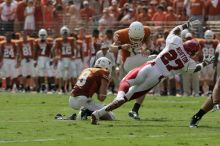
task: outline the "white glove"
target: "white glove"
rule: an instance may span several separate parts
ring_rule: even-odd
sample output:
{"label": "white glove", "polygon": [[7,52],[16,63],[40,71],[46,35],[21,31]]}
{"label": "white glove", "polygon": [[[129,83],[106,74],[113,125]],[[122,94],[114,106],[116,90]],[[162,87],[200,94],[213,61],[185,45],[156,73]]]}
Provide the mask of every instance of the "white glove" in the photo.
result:
{"label": "white glove", "polygon": [[191,18],[188,22],[189,27],[197,27],[202,24],[201,23],[199,20],[194,20]]}
{"label": "white glove", "polygon": [[210,64],[214,62],[215,60],[215,56],[209,55],[207,56],[205,56],[205,59],[204,57],[203,62],[205,66]]}
{"label": "white glove", "polygon": [[220,109],[220,104],[216,104],[212,107],[214,108],[210,111],[214,112]]}

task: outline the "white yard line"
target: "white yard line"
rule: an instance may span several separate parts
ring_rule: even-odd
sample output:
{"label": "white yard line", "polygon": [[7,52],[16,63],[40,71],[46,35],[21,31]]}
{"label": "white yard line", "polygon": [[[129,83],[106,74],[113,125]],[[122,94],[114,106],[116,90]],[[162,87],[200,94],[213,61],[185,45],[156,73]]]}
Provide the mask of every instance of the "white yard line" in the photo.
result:
{"label": "white yard line", "polygon": [[190,104],[196,104],[201,102],[197,101],[182,101],[168,100],[158,100],[155,102],[168,103],[172,103],[185,104],[185,103]]}
{"label": "white yard line", "polygon": [[0,140],[0,143],[21,143],[34,142],[43,142],[52,141],[61,140],[59,139],[55,139],[51,138],[53,139],[40,139],[26,140]]}

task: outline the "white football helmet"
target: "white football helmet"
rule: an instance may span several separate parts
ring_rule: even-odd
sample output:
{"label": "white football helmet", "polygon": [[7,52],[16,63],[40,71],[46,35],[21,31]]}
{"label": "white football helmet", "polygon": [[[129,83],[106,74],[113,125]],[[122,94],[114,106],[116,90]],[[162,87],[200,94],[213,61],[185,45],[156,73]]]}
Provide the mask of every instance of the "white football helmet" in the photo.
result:
{"label": "white football helmet", "polygon": [[207,42],[211,42],[214,36],[214,33],[210,30],[206,30],[204,34],[204,37]]}
{"label": "white football helmet", "polygon": [[44,29],[40,29],[38,33],[38,37],[42,40],[46,40],[46,39],[48,35],[47,36],[47,31]]}
{"label": "white football helmet", "polygon": [[192,39],[193,35],[192,37],[192,33],[188,32],[187,34],[186,32],[185,38],[186,40],[191,39]]}
{"label": "white football helmet", "polygon": [[136,21],[134,22],[133,22],[130,24],[128,33],[130,41],[132,42],[130,43],[136,43],[134,44],[139,43],[143,40],[145,34],[144,29],[144,27],[142,23],[137,21]]}
{"label": "white football helmet", "polygon": [[67,26],[63,26],[60,30],[60,35],[63,36],[68,36],[70,33],[70,31],[68,27]]}
{"label": "white football helmet", "polygon": [[94,67],[98,67],[107,69],[107,71],[108,69],[110,73],[112,68],[112,64],[111,60],[107,59],[109,58],[104,57],[100,57],[100,58],[96,60]]}
{"label": "white football helmet", "polygon": [[186,34],[189,33],[190,33],[188,29],[185,29],[181,31],[181,38],[184,40],[186,38]]}

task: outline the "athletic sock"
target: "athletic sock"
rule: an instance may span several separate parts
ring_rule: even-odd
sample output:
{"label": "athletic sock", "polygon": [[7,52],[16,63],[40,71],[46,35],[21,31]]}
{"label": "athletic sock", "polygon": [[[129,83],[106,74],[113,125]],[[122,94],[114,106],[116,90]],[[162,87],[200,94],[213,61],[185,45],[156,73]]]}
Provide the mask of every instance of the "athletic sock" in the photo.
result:
{"label": "athletic sock", "polygon": [[201,118],[205,115],[206,112],[204,110],[201,109],[194,115]]}
{"label": "athletic sock", "polygon": [[138,115],[138,112],[140,108],[141,105],[139,103],[135,103],[133,107],[132,111],[136,112]]}

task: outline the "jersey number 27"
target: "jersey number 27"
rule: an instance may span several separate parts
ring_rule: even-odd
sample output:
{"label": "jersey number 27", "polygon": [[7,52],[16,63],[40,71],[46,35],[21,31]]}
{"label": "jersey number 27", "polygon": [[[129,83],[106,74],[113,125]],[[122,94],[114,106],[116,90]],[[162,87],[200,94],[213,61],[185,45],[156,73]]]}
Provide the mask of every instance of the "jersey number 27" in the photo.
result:
{"label": "jersey number 27", "polygon": [[[176,51],[174,50],[169,50],[168,52],[164,53],[161,57],[162,62],[163,62],[166,67],[168,71],[174,70],[178,70],[184,67],[184,65],[180,58],[178,58],[178,55]],[[173,61],[177,64],[175,66],[170,64],[171,61]]]}

